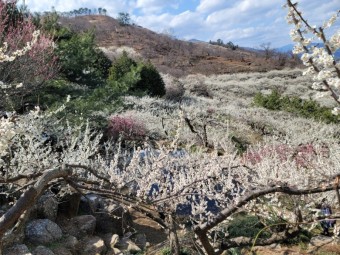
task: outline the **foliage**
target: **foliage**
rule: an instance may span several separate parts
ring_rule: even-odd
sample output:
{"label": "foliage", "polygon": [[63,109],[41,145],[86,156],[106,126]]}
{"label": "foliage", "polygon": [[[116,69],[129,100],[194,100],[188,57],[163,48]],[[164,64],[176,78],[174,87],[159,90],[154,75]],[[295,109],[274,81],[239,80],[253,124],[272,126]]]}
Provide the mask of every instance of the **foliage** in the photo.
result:
{"label": "foliage", "polygon": [[[165,85],[163,80],[161,76],[155,67],[149,62],[145,63],[141,62],[137,62],[132,59],[128,57],[127,53],[124,51],[121,57],[116,60],[113,64],[109,71],[108,84],[115,88],[124,92],[135,94],[147,94],[151,96],[163,96],[165,93]],[[124,84],[127,85],[123,88],[117,86],[118,85]]]}
{"label": "foliage", "polygon": [[111,66],[111,61],[107,58],[103,52],[96,48],[93,31],[80,34],[75,34],[68,40],[65,39],[60,41],[58,45],[57,52],[61,66],[61,71],[66,78],[72,82],[74,82],[88,86],[93,88],[103,84],[108,76],[108,71]]}
{"label": "foliage", "polygon": [[132,24],[131,23],[131,18],[129,13],[123,12],[119,12],[121,13],[118,13],[117,21],[118,21],[120,25],[124,26]]}
{"label": "foliage", "polygon": [[130,116],[126,116],[114,115],[116,116],[112,116],[109,118],[108,131],[108,135],[115,140],[116,140],[120,137],[124,140],[143,140],[147,132],[146,129],[145,125],[139,120]]}
{"label": "foliage", "polygon": [[135,61],[129,57],[126,51],[123,51],[122,55],[113,63],[111,68],[109,70],[109,75],[108,79],[111,81],[117,81],[123,78],[126,73],[130,72],[133,67],[137,66],[137,65],[136,61]]}
{"label": "foliage", "polygon": [[215,41],[211,41],[210,39],[209,43],[213,45],[217,45],[220,46],[234,50],[238,49],[239,47],[239,46],[234,44],[233,42],[229,41],[228,43],[224,43],[222,39],[217,39],[216,43]]}
{"label": "foliage", "polygon": [[310,100],[302,100],[301,98],[295,97],[284,96],[275,88],[269,95],[265,95],[261,93],[257,93],[254,98],[253,102],[257,106],[263,107],[270,110],[281,110],[293,113],[306,118],[313,118],[317,120],[323,121],[327,123],[339,123],[340,119],[339,116],[333,115],[331,109],[319,105],[316,101]]}
{"label": "foliage", "polygon": [[[240,237],[241,236],[246,237],[250,237],[252,238],[256,236],[256,234],[260,231],[265,227],[261,222],[257,216],[250,215],[238,214],[228,225],[227,229],[230,238]],[[260,237],[266,238],[270,237],[270,233],[263,231],[265,232],[261,233]]]}
{"label": "foliage", "polygon": [[[164,247],[160,252],[161,255],[172,255],[171,248],[169,247]],[[179,254],[182,255],[191,255],[191,254],[187,249],[183,248],[181,249]]]}
{"label": "foliage", "polygon": [[78,124],[82,123],[86,119],[88,119],[94,129],[102,131],[107,127],[107,117],[118,109],[122,109],[123,103],[120,97],[120,93],[108,86],[101,86],[92,90],[85,90],[82,96],[78,96],[72,99],[67,105],[67,108],[59,114],[74,124]]}
{"label": "foliage", "polygon": [[308,231],[304,229],[300,229],[299,233],[294,238],[290,238],[286,239],[284,243],[289,244],[301,244],[309,242],[312,237],[312,234]]}
{"label": "foliage", "polygon": [[55,76],[58,71],[58,66],[54,52],[54,45],[52,39],[37,30],[30,17],[26,17],[19,11],[14,3],[0,1],[0,30],[1,34],[0,43],[1,49],[0,77],[1,85],[7,88],[5,94],[0,90],[0,109],[4,107],[5,102],[9,97],[12,103],[14,111],[18,106],[24,102],[23,97],[35,92],[39,88],[43,85],[45,81]]}
{"label": "foliage", "polygon": [[48,109],[60,106],[61,102],[63,102],[67,97],[74,98],[84,96],[88,91],[76,84],[71,83],[68,81],[60,79],[55,79],[53,80],[47,81],[45,86],[35,93],[27,97],[26,100],[30,105],[39,105],[43,109]]}
{"label": "foliage", "polygon": [[[118,145],[113,146],[112,143],[101,143],[101,133],[96,132],[88,125],[64,125],[59,118],[53,118],[50,112],[42,112],[38,108],[23,115],[10,115],[0,119],[0,168],[4,175],[0,177],[3,192],[10,196],[18,194],[19,200],[0,219],[0,239],[12,228],[22,214],[30,208],[35,201],[51,183],[58,184],[70,184],[83,193],[89,190],[98,191],[128,206],[153,216],[158,223],[171,230],[159,214],[174,215],[180,204],[190,207],[190,219],[196,222],[194,230],[207,254],[214,254],[214,249],[210,243],[206,233],[240,209],[250,210],[258,197],[268,195],[268,203],[277,204],[277,192],[304,196],[304,200],[315,201],[315,192],[334,191],[335,180],[331,176],[339,176],[339,142],[333,141],[326,145],[329,151],[326,156],[317,154],[312,158],[313,167],[309,169],[296,169],[294,160],[290,157],[283,158],[275,151],[263,158],[261,162],[251,167],[244,165],[232,147],[227,137],[220,139],[215,144],[226,152],[219,156],[214,147],[209,151],[198,151],[191,153],[184,150],[178,151],[178,138],[183,129],[184,112],[179,117],[178,128],[171,146],[161,145],[156,149],[150,144],[145,143],[145,147],[125,150]],[[84,96],[72,101],[83,107],[90,105],[92,110],[114,103],[117,94],[122,93],[117,87],[125,91],[132,90],[137,83],[143,79],[142,68],[144,64],[137,63],[118,80],[113,80],[105,86],[97,87]],[[231,234],[254,235],[247,230],[263,227],[258,218],[250,215],[240,215],[244,217],[231,223],[228,230]],[[6,47],[2,44],[0,63],[14,61],[19,55],[12,51],[5,55]],[[120,191],[132,184],[136,184],[136,192],[124,193]],[[217,215],[208,210],[212,203],[220,210]],[[46,132],[56,137],[55,142],[46,139]],[[29,52],[33,47],[28,47],[24,52]],[[288,183],[277,183],[281,179]],[[151,196],[149,190],[154,187]],[[211,197],[214,201],[206,199]],[[322,136],[316,138],[320,140]]]}
{"label": "foliage", "polygon": [[153,96],[161,96],[165,95],[165,85],[163,80],[161,76],[155,67],[151,62],[146,62],[148,63],[140,63],[138,67],[137,67],[140,72],[141,79],[138,81],[134,88],[131,89],[134,91],[146,91],[148,95]]}
{"label": "foliage", "polygon": [[32,19],[36,27],[42,30],[46,33],[53,37],[54,42],[55,41],[66,40],[70,40],[71,38],[74,34],[70,29],[66,27],[61,25],[59,21],[59,14],[55,11],[51,12],[49,12],[42,15],[39,13],[35,13],[32,17]]}

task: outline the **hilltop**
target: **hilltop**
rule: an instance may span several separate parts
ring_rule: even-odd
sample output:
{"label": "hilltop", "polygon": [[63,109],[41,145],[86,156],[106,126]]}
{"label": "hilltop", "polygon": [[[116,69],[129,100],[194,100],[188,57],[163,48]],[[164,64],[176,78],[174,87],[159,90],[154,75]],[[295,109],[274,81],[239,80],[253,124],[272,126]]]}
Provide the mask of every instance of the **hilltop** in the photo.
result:
{"label": "hilltop", "polygon": [[90,30],[94,30],[97,45],[112,59],[115,59],[117,49],[124,46],[130,48],[143,58],[151,61],[161,72],[170,74],[178,77],[183,75],[200,73],[205,75],[233,73],[238,72],[261,72],[276,69],[281,69],[288,66],[291,67],[296,65],[293,59],[281,55],[267,60],[263,54],[241,48],[234,50],[202,42],[196,42],[179,40],[163,34],[159,34],[137,25],[131,25],[123,26],[115,19],[111,17],[102,15],[85,15],[87,16],[67,17],[60,17],[61,24],[68,27],[73,31],[80,32]]}

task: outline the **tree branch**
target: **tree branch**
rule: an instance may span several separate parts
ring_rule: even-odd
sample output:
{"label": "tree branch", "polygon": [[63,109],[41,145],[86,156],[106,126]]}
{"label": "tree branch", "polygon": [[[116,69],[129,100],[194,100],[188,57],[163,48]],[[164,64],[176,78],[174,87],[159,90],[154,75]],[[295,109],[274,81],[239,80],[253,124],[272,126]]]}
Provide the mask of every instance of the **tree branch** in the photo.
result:
{"label": "tree branch", "polygon": [[34,204],[37,198],[41,196],[43,192],[48,185],[49,182],[57,178],[63,177],[67,177],[67,176],[72,174],[72,171],[63,167],[62,168],[58,167],[58,168],[48,170],[44,172],[40,179],[36,182],[34,186],[28,189],[18,200],[13,207],[10,208],[0,219],[0,241],[3,236],[10,227],[12,227],[22,214],[25,211]]}
{"label": "tree branch", "polygon": [[[255,190],[248,193],[241,197],[238,202],[228,207],[223,210],[211,221],[204,224],[197,225],[194,231],[198,236],[207,253],[210,255],[214,255],[215,253],[213,248],[210,243],[207,243],[208,238],[207,237],[207,232],[214,227],[221,223],[234,213],[240,208],[245,205],[249,202],[259,197],[270,194],[275,193],[283,193],[291,195],[302,195],[309,194],[322,193],[328,191],[334,190],[334,183],[329,183],[327,186],[321,187],[301,189],[298,189],[294,187],[285,186],[281,186],[271,187],[266,189],[260,190]],[[338,189],[340,187],[335,187]]]}

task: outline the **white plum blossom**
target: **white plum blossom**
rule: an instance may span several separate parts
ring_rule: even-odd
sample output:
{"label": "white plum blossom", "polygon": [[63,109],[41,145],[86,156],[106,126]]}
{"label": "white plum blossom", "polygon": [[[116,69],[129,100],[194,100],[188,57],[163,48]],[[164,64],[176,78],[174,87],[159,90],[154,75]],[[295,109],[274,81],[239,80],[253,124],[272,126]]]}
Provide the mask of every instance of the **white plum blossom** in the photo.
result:
{"label": "white plum blossom", "polygon": [[302,45],[299,43],[295,45],[292,52],[294,53],[292,54],[300,54],[304,52],[304,50],[303,45]]}
{"label": "white plum blossom", "polygon": [[335,22],[337,18],[337,14],[333,14],[335,15],[332,15],[330,19],[328,21],[324,22],[323,27],[323,29],[326,29],[331,27]]}
{"label": "white plum blossom", "polygon": [[340,108],[338,107],[337,107],[332,110],[332,114],[337,116],[338,115],[340,114]]}
{"label": "white plum blossom", "polygon": [[[302,54],[301,59],[304,65],[308,67],[304,73],[304,75],[313,75],[314,85],[313,83],[313,88],[318,89],[322,88],[328,90],[335,101],[340,105],[340,93],[339,89],[340,85],[340,71],[339,60],[335,59],[334,54],[340,47],[340,30],[337,30],[332,37],[328,41],[323,29],[329,28],[336,22],[339,12],[339,11],[335,14],[327,21],[322,26],[317,29],[316,26],[312,26],[302,17],[302,12],[297,9],[297,4],[293,4],[291,0],[287,0],[288,13],[286,18],[289,24],[293,24],[295,27],[290,32],[291,40],[297,43],[293,50],[294,54]],[[324,47],[308,47],[314,39],[310,38],[305,38],[305,34],[310,33],[324,44]],[[337,108],[331,112],[337,113]]]}

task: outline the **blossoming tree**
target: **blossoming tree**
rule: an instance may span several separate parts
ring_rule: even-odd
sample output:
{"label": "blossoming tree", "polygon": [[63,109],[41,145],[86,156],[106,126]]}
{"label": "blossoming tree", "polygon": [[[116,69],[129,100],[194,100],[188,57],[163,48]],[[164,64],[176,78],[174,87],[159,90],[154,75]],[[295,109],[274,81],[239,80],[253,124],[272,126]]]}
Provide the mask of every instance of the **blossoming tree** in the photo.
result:
{"label": "blossoming tree", "polygon": [[[14,114],[0,120],[0,184],[5,193],[21,195],[0,219],[0,240],[6,243],[15,232],[8,231],[16,224],[18,230],[25,221],[25,216],[35,202],[53,182],[63,183],[71,186],[80,191],[90,190],[104,194],[127,206],[133,207],[147,214],[169,230],[172,243],[173,254],[179,254],[179,244],[176,238],[176,227],[173,221],[181,207],[188,208],[188,215],[194,224],[194,231],[200,241],[203,250],[210,255],[218,254],[223,251],[214,249],[208,234],[212,230],[242,208],[249,211],[253,209],[256,199],[265,196],[272,205],[279,202],[275,194],[280,193],[299,196],[316,194],[339,189],[340,146],[337,142],[327,144],[327,153],[324,152],[324,146],[314,146],[313,155],[302,168],[293,157],[272,149],[260,154],[261,158],[253,161],[238,157],[227,137],[215,143],[215,148],[223,149],[223,155],[216,149],[209,153],[184,151],[176,148],[176,140],[169,146],[161,146],[156,150],[146,143],[143,149],[137,147],[132,151],[124,151],[119,144],[100,143],[101,134],[93,133],[88,125],[76,127],[63,126],[49,113],[41,113],[38,108],[28,114],[19,116]],[[308,62],[317,75],[324,70],[321,81],[338,103],[337,63],[321,60],[318,54],[309,56]],[[32,38],[26,46],[9,51],[4,41],[0,50],[2,63],[6,63],[30,52],[38,40],[38,34],[32,32]],[[298,19],[294,13],[297,7],[287,0],[290,11],[289,17]],[[52,133],[58,137],[53,143],[46,138],[47,133]],[[178,133],[184,125],[185,117],[180,116]],[[329,46],[332,53],[337,42]],[[326,68],[331,74],[325,78],[326,70],[320,68]],[[306,44],[300,36],[299,44]],[[330,54],[326,49],[322,54]],[[287,151],[293,150],[287,146]],[[160,213],[165,214],[165,220]],[[128,192],[123,191],[128,187]]]}
{"label": "blossoming tree", "polygon": [[16,5],[16,1],[0,1],[0,31],[1,35],[0,42],[1,47],[0,56],[0,86],[8,89],[0,91],[0,111],[8,97],[17,97],[24,96],[34,91],[38,88],[46,81],[55,76],[58,71],[58,64],[54,52],[54,43],[51,37],[44,34],[37,30],[31,18],[20,12]]}

